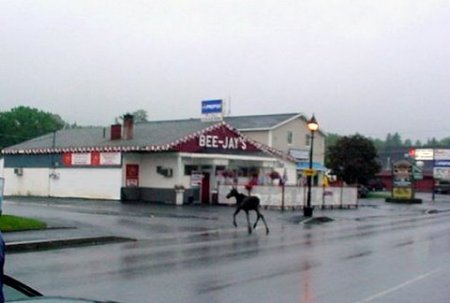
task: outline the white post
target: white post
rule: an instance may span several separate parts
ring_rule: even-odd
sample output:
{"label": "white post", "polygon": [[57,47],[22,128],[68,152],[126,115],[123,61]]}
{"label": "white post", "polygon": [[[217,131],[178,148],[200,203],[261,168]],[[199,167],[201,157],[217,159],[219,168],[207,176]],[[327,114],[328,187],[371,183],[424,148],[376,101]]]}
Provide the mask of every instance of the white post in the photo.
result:
{"label": "white post", "polygon": [[175,190],[176,194],[176,205],[183,205],[184,191],[183,189],[177,189]]}

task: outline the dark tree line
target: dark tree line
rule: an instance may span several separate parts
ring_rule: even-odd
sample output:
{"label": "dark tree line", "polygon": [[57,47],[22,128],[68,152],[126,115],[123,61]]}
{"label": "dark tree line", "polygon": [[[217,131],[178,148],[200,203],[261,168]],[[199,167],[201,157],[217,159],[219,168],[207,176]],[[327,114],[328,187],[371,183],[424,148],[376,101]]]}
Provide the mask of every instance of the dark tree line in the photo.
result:
{"label": "dark tree line", "polygon": [[[8,111],[0,112],[0,150],[7,147],[59,130],[63,128],[74,128],[81,127],[76,124],[69,124],[62,119],[59,115],[47,112],[34,108],[23,106],[18,106]],[[147,112],[141,109],[133,112],[135,123],[142,123],[147,122]]]}
{"label": "dark tree line", "polygon": [[33,108],[23,106],[19,106],[6,112],[0,112],[0,149],[17,144],[24,141],[52,132],[60,129],[67,125],[60,116]]}
{"label": "dark tree line", "polygon": [[[396,149],[404,147],[421,147],[426,148],[439,147],[443,147],[450,148],[450,137],[439,140],[435,138],[430,138],[424,143],[419,140],[413,142],[411,139],[407,139],[403,140],[400,134],[396,132],[395,134],[388,133],[384,140],[376,138],[368,138],[374,145],[378,151],[382,151]],[[337,134],[331,133],[327,135],[326,142],[326,146],[330,146],[335,144],[335,143],[341,136]]]}
{"label": "dark tree line", "polygon": [[439,147],[444,148],[450,148],[450,137],[440,140],[434,138],[430,139],[423,145],[419,140],[413,143],[410,139],[403,140],[398,133],[387,135],[385,140],[368,138],[358,134],[351,136],[342,136],[335,134],[329,134],[326,138],[326,156],[325,160],[326,166],[332,170],[333,174],[337,175],[340,179],[352,184],[356,183],[365,184],[379,172],[380,168],[379,155],[399,151],[405,151],[405,148],[416,147],[435,148]]}

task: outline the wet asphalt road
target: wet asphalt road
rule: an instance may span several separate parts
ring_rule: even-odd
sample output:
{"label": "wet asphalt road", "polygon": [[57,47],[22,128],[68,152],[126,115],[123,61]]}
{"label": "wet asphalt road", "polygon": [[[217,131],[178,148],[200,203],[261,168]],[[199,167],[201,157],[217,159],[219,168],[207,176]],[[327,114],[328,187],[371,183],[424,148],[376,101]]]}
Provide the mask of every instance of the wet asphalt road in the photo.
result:
{"label": "wet asphalt road", "polygon": [[335,221],[321,224],[306,224],[299,211],[264,211],[271,231],[268,237],[261,225],[250,235],[246,232],[244,214],[239,214],[237,230],[232,225],[233,208],[190,206],[179,207],[136,204],[122,204],[118,202],[69,200],[5,200],[3,213],[35,217],[46,220],[52,228],[47,231],[4,234],[6,241],[32,240],[48,238],[111,235],[131,238],[137,240],[123,243],[12,254],[7,255],[6,272],[47,294],[107,299],[125,302],[363,302],[450,302],[450,196],[438,196],[435,202],[428,201],[432,197],[424,196],[424,203],[420,205],[406,205],[390,204],[380,200],[362,200],[359,209],[339,210],[315,210],[314,217],[327,216]]}

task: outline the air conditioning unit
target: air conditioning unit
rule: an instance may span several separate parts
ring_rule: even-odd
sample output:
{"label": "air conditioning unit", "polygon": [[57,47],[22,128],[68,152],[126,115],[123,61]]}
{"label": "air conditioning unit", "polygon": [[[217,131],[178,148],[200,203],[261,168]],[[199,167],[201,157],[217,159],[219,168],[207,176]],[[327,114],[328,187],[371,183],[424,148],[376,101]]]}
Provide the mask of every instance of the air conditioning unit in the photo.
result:
{"label": "air conditioning unit", "polygon": [[59,179],[60,175],[59,177],[59,173],[53,172],[49,174],[49,178],[56,180]]}
{"label": "air conditioning unit", "polygon": [[160,166],[157,166],[157,173],[164,176],[165,177],[172,177],[173,175],[173,169],[171,168],[164,168]]}
{"label": "air conditioning unit", "polygon": [[22,176],[23,174],[23,168],[19,167],[21,168],[14,168],[14,174],[16,174],[18,176]]}

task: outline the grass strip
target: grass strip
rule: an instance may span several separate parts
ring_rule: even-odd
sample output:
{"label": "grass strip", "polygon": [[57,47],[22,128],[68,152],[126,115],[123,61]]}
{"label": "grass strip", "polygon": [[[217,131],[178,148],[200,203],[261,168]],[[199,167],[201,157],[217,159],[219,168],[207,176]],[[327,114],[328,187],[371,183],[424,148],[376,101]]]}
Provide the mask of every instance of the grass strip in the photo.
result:
{"label": "grass strip", "polygon": [[391,192],[389,191],[383,191],[381,192],[369,192],[367,198],[372,199],[383,199],[387,198],[391,196]]}
{"label": "grass strip", "polygon": [[47,227],[46,223],[35,219],[28,218],[9,215],[0,215],[0,230],[3,232],[21,231],[30,230],[35,230],[44,229]]}

